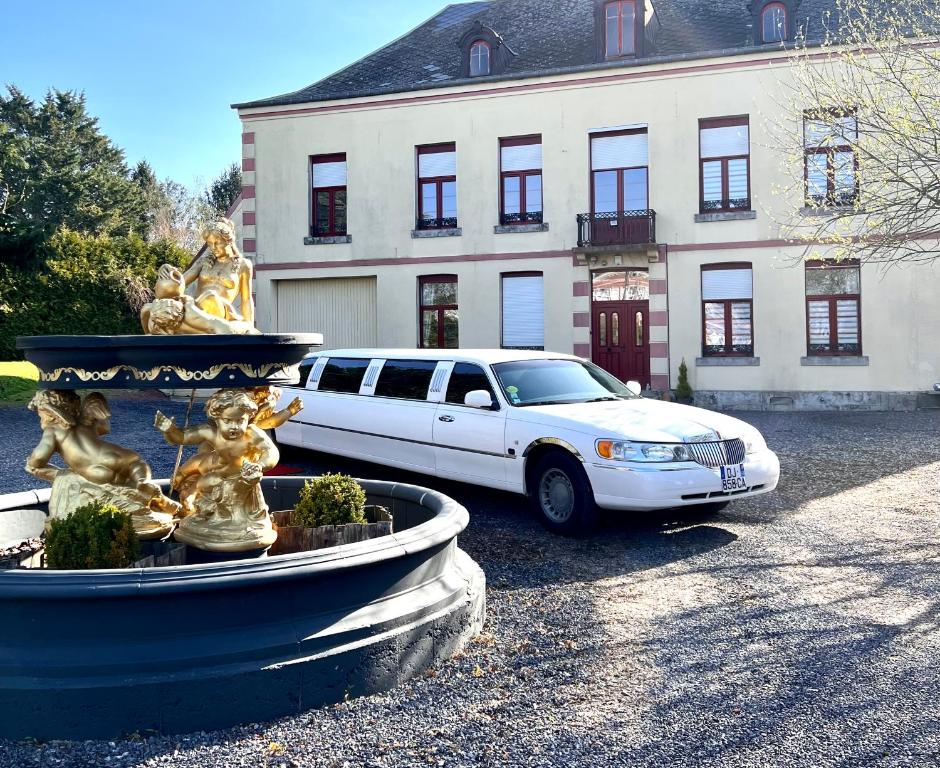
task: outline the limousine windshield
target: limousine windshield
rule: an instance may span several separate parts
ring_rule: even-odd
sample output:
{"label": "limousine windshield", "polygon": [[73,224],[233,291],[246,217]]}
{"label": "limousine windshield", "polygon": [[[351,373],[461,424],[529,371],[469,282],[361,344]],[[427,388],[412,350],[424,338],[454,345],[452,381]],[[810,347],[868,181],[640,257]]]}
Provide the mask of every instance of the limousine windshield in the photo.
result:
{"label": "limousine windshield", "polygon": [[591,402],[607,400],[632,399],[636,397],[624,384],[594,364],[572,360],[561,359],[555,360],[537,359],[496,364],[492,367],[508,400],[512,405],[520,407]]}

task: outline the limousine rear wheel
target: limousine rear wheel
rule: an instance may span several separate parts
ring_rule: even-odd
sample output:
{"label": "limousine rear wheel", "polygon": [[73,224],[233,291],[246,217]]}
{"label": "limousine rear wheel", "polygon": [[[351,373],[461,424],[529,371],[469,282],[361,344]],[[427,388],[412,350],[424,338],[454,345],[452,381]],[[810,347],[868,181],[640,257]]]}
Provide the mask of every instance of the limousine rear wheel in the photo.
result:
{"label": "limousine rear wheel", "polygon": [[543,525],[552,532],[572,536],[588,534],[596,525],[598,513],[590,483],[585,472],[577,460],[567,452],[556,450],[545,454],[537,459],[531,474],[530,497]]}

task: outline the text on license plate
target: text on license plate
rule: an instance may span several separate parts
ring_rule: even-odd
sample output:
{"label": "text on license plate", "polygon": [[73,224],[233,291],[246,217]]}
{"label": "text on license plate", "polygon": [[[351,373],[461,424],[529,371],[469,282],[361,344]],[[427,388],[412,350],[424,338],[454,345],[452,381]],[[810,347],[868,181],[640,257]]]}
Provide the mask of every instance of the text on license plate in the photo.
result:
{"label": "text on license plate", "polygon": [[739,490],[743,490],[747,488],[744,465],[739,463],[738,465],[728,465],[720,467],[720,473],[722,485],[722,491],[728,492]]}

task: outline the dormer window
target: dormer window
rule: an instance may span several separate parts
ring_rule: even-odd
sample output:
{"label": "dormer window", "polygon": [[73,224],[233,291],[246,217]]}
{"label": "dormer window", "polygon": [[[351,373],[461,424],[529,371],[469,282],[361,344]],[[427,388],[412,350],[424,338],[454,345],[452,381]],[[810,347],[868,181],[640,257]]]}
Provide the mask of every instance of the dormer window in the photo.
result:
{"label": "dormer window", "polygon": [[788,29],[787,8],[782,2],[771,2],[761,11],[761,21],[762,43],[784,42],[788,39]]}
{"label": "dormer window", "polygon": [[471,77],[490,75],[490,47],[488,43],[482,40],[477,40],[471,45],[470,52],[470,62],[469,73]]}
{"label": "dormer window", "polygon": [[611,58],[634,55],[636,51],[636,0],[616,0],[605,4],[605,23],[606,57]]}

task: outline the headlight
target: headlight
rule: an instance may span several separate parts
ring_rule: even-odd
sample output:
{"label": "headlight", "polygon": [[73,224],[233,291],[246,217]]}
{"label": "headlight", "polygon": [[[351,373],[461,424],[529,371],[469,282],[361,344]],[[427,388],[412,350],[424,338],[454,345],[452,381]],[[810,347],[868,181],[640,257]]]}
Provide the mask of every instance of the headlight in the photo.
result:
{"label": "headlight", "polygon": [[597,440],[596,445],[596,451],[598,456],[605,459],[617,461],[662,463],[667,462],[680,462],[693,460],[686,445],[682,444],[659,444],[609,440]]}

